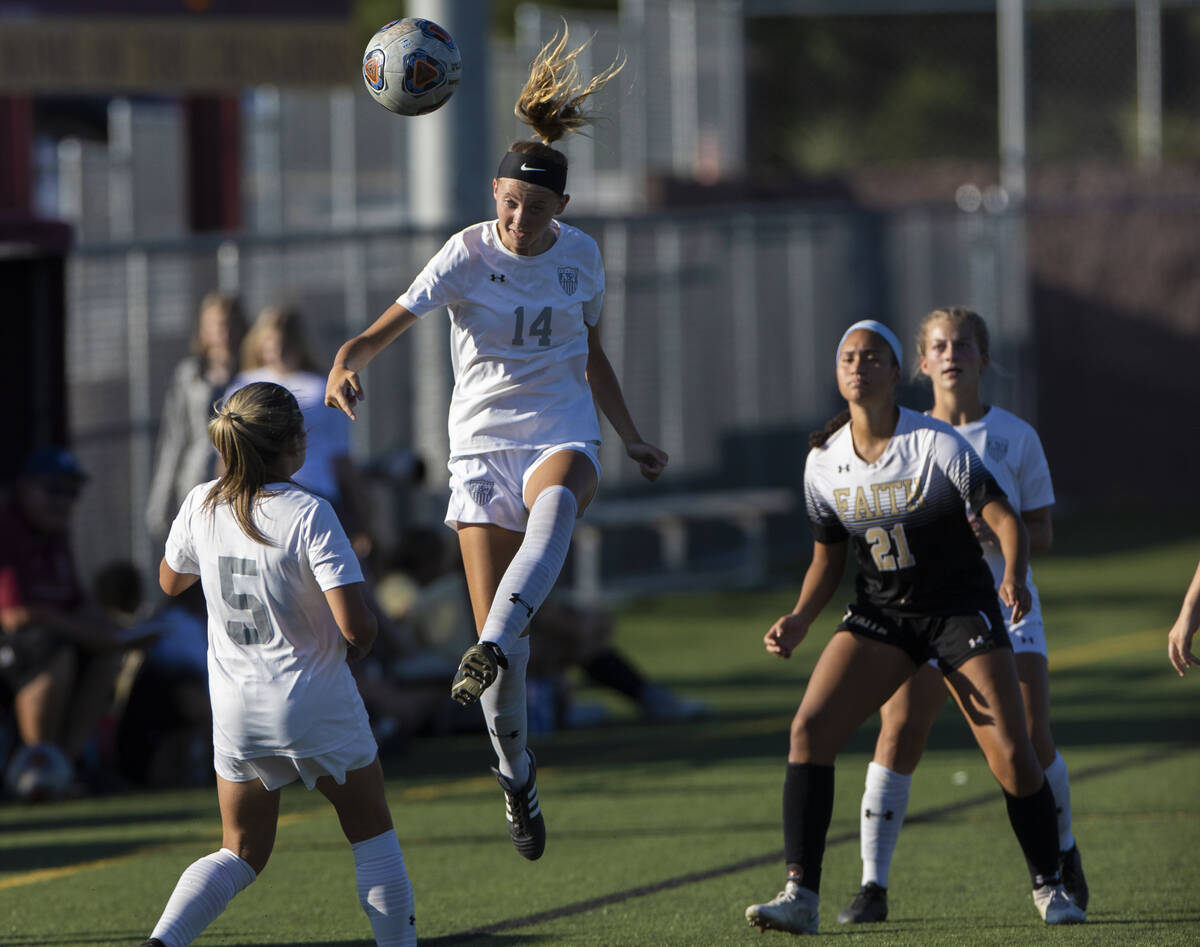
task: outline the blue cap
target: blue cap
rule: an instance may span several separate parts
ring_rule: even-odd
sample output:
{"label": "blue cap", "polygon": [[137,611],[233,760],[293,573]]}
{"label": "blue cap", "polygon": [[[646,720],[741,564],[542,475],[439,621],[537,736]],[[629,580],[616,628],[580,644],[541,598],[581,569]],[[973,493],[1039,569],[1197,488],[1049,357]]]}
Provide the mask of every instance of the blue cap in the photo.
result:
{"label": "blue cap", "polygon": [[45,447],[37,449],[24,460],[19,473],[26,477],[49,476],[63,476],[86,481],[87,476],[74,453],[64,447]]}

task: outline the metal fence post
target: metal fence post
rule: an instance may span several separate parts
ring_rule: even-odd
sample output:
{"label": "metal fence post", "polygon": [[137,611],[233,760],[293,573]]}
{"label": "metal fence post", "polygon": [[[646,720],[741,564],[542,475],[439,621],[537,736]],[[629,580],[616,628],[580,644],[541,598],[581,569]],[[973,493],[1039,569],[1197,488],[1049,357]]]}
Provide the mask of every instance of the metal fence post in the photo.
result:
{"label": "metal fence post", "polygon": [[[153,457],[152,433],[156,419],[151,404],[150,381],[150,271],[148,256],[143,250],[133,250],[125,255],[126,285],[127,375],[129,430],[129,509],[135,513],[144,512]],[[130,559],[141,567],[150,568],[153,563],[154,552],[145,526],[144,515],[135,515],[130,525]]]}

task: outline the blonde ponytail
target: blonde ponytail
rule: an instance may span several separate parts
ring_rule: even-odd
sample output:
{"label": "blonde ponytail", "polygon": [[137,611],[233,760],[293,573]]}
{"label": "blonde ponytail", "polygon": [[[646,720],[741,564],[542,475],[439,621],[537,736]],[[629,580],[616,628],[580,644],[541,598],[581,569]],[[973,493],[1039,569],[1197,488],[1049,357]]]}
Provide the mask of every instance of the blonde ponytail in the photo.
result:
{"label": "blonde ponytail", "polygon": [[593,117],[583,112],[582,105],[587,98],[599,91],[624,68],[625,58],[616,59],[606,69],[585,83],[579,73],[577,58],[589,46],[590,40],[567,52],[568,30],[565,20],[561,37],[557,33],[539,52],[531,65],[529,77],[514,107],[514,113],[522,122],[530,126],[541,143],[548,146],[568,132],[576,132],[593,122]]}
{"label": "blonde ponytail", "polygon": [[262,488],[273,479],[272,467],[277,458],[291,448],[294,437],[304,435],[304,419],[295,398],[289,390],[275,383],[257,382],[243,387],[216,405],[216,413],[208,425],[209,434],[225,465],[225,473],[212,487],[202,505],[202,510],[211,513],[220,503],[228,504],[236,521],[245,534],[256,542],[269,546],[270,541],[254,522],[254,508],[259,499],[269,493]]}

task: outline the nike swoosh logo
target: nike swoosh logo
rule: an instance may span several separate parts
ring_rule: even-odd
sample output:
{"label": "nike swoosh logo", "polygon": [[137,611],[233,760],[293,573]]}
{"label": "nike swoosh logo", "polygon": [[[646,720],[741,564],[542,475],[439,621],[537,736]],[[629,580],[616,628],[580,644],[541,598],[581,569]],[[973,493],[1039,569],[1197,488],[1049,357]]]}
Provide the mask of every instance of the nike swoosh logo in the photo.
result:
{"label": "nike swoosh logo", "polygon": [[535,171],[540,172],[546,170],[541,168],[528,166],[526,163],[522,163],[519,170],[526,171]]}

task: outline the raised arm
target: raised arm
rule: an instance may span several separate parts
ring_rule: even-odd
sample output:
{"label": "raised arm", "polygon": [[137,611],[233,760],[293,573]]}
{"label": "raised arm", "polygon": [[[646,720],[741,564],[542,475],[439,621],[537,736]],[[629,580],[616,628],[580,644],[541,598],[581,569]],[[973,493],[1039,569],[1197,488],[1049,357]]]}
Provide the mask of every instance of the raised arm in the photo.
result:
{"label": "raised arm", "polygon": [[353,656],[360,657],[370,651],[376,639],[378,628],[377,619],[368,607],[362,593],[365,583],[358,582],[326,590],[325,596],[335,620],[343,636],[355,651]]}
{"label": "raised arm", "polygon": [[806,571],[798,601],[790,614],[780,618],[773,624],[764,637],[764,643],[768,652],[787,659],[806,636],[812,623],[831,599],[840,584],[845,569],[847,541],[829,544],[814,541],[812,561]]}
{"label": "raised arm", "polygon": [[356,419],[353,407],[366,396],[358,373],[381,351],[417,321],[417,317],[398,303],[392,303],[369,328],[345,343],[338,351],[327,380],[325,405],[341,410],[352,419]]}
{"label": "raised arm", "polygon": [[643,477],[654,482],[662,473],[668,461],[668,456],[658,448],[644,441],[638,431],[625,403],[618,379],[603,349],[598,326],[588,326],[589,351],[586,372],[595,403],[607,418],[622,441],[629,457],[638,463]]}
{"label": "raised arm", "polygon": [[979,513],[997,538],[1005,561],[1005,573],[997,592],[1002,603],[1012,608],[1011,621],[1015,623],[1027,614],[1031,606],[1031,594],[1026,584],[1029,564],[1029,534],[1022,519],[1015,513],[1006,499],[996,498],[986,504]]}
{"label": "raised arm", "polygon": [[1192,651],[1193,638],[1200,622],[1200,563],[1186,592],[1178,618],[1169,633],[1168,648],[1169,657],[1178,674],[1182,677],[1189,666],[1200,665],[1200,660]]}

